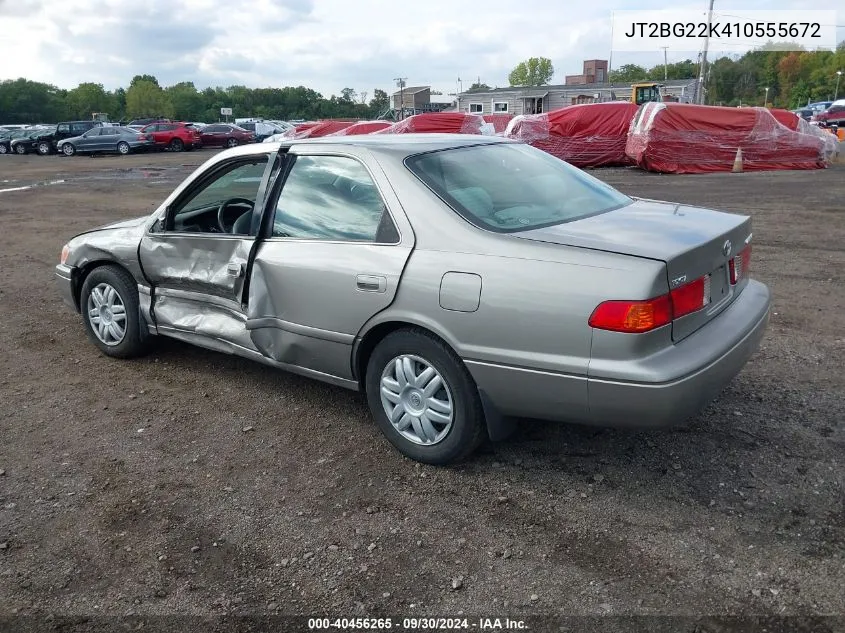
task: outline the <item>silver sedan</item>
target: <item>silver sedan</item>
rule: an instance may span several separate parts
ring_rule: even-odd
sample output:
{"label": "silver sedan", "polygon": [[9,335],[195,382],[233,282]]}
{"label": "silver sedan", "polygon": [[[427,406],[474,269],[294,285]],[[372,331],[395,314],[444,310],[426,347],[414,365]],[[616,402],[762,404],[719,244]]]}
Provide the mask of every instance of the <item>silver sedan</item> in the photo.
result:
{"label": "silver sedan", "polygon": [[761,341],[770,313],[770,290],[748,276],[752,238],[750,217],[627,196],[585,173],[529,145],[492,137],[424,134],[345,137],[249,145],[218,153],[187,178],[151,215],[82,233],[65,244],[56,272],[62,297],[80,314],[91,341],[108,356],[129,358],[146,352],[155,336],[168,336],[365,393],[373,416],[389,441],[403,454],[425,463],[444,464],[468,457],[484,438],[506,438],[519,417],[615,426],[656,426],[680,423],[695,414],[739,372]]}

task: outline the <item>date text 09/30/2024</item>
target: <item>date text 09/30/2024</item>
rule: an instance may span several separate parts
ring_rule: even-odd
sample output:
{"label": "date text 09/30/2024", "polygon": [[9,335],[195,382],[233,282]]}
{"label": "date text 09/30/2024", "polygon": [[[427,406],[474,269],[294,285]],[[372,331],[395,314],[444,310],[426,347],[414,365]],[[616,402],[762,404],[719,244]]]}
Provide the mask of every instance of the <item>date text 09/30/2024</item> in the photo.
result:
{"label": "date text 09/30/2024", "polygon": [[313,631],[322,630],[391,630],[424,631],[457,630],[529,630],[524,620],[505,618],[436,618],[416,617],[412,618],[312,618],[308,619],[308,629]]}

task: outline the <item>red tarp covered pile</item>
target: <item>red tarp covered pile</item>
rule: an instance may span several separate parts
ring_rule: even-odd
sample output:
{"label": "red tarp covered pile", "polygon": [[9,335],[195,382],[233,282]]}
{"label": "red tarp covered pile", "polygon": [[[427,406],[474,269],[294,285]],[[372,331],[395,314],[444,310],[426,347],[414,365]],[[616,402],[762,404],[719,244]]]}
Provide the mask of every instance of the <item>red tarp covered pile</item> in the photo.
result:
{"label": "red tarp covered pile", "polygon": [[788,169],[814,169],[826,167],[829,158],[827,142],[817,134],[791,130],[785,126],[766,108],[735,108],[675,103],[650,103],[642,105],[631,126],[626,149],[627,154],[639,166],[650,171],[669,173],[700,173],[732,171],[738,148],[742,150],[743,170],[754,171]]}
{"label": "red tarp covered pile", "polygon": [[500,134],[505,131],[509,122],[513,119],[513,115],[506,113],[499,112],[482,115],[485,122],[493,125],[495,134]]}
{"label": "red tarp covered pile", "polygon": [[439,113],[424,113],[411,116],[384,129],[374,132],[374,134],[441,133],[480,134],[492,132],[490,125],[485,123],[484,119],[479,115],[456,112],[443,112]]}
{"label": "red tarp covered pile", "polygon": [[773,108],[769,110],[773,117],[782,125],[794,131],[798,131],[800,123],[803,119],[794,113],[783,109],[775,109]]}
{"label": "red tarp covered pile", "polygon": [[296,126],[293,130],[286,133],[284,137],[289,138],[298,139],[323,137],[351,126],[355,122],[351,121],[323,120],[321,121],[304,123]]}
{"label": "red tarp covered pile", "polygon": [[572,105],[543,114],[517,116],[509,123],[504,136],[522,141],[579,167],[592,167],[631,164],[625,153],[627,136],[631,121],[637,111],[637,106],[628,102],[609,102],[605,103]]}
{"label": "red tarp covered pile", "polygon": [[385,128],[390,127],[391,123],[387,121],[378,120],[376,121],[359,121],[341,130],[328,135],[329,136],[339,136],[362,135],[369,134]]}

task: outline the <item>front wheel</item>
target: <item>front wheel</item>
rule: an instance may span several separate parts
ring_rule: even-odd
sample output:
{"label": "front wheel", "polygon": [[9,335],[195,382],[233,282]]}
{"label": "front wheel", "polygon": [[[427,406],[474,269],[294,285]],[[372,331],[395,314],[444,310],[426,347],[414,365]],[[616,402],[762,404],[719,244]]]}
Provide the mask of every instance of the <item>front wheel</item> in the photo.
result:
{"label": "front wheel", "polygon": [[0,143],[0,155],[8,153],[9,149],[7,145],[4,143]]}
{"label": "front wheel", "polygon": [[441,341],[423,330],[403,329],[390,334],[378,344],[368,362],[365,384],[369,407],[381,430],[394,447],[412,460],[435,465],[444,465],[466,459],[483,440],[484,416],[476,385],[463,363],[452,350]]}
{"label": "front wheel", "polygon": [[182,140],[178,138],[173,138],[168,146],[169,150],[175,152],[180,152],[184,149],[184,145]]}
{"label": "front wheel", "polygon": [[15,152],[19,155],[23,155],[27,153],[27,151],[24,145],[20,144],[19,144],[15,146]]}
{"label": "front wheel", "polygon": [[66,143],[62,145],[62,151],[63,155],[68,156],[73,156],[76,152],[75,147],[70,143]]}
{"label": "front wheel", "polygon": [[117,146],[117,150],[119,154],[123,155],[127,155],[130,153],[131,149],[127,142],[120,142]]}
{"label": "front wheel", "polygon": [[50,143],[46,141],[42,141],[38,143],[37,149],[38,153],[43,156],[48,155],[52,152],[52,147]]}
{"label": "front wheel", "polygon": [[230,148],[236,147],[238,144],[238,140],[234,138],[230,138],[227,142],[227,147]]}
{"label": "front wheel", "polygon": [[140,316],[137,284],[128,272],[116,266],[108,265],[94,269],[85,280],[80,295],[80,305],[86,331],[90,340],[106,355],[118,358],[130,358],[142,355],[146,351],[148,339],[142,329],[144,325]]}

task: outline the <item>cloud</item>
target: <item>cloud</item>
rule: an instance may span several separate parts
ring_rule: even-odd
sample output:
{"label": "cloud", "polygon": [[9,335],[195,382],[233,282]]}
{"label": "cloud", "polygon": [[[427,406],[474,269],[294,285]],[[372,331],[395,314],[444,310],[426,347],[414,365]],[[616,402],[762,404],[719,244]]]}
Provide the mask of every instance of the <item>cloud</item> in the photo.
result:
{"label": "cloud", "polygon": [[[85,80],[104,84],[109,89],[126,86],[136,74],[154,74],[163,85],[192,80],[199,87],[239,84],[254,87],[305,85],[328,96],[348,87],[371,92],[377,87],[392,92],[395,77],[406,77],[409,85],[430,85],[444,92],[455,92],[458,76],[466,87],[479,78],[489,85],[506,85],[508,72],[520,61],[535,55],[552,58],[556,71],[553,81],[563,83],[566,74],[580,74],[582,60],[610,56],[610,12],[631,9],[666,8],[665,0],[603,0],[563,3],[540,0],[486,0],[482,3],[429,0],[400,4],[379,0],[151,0],[0,0],[3,48],[16,54],[0,56],[0,79],[24,77],[70,88]],[[613,67],[632,62],[648,66],[663,62],[662,50],[652,53],[613,53]],[[794,9],[798,0],[744,0],[749,8]],[[669,52],[669,62],[695,57],[695,52]],[[683,5],[699,7],[699,0],[686,0]]]}
{"label": "cloud", "polygon": [[0,0],[0,15],[5,16],[24,17],[32,14],[38,11],[41,5],[41,0]]}

